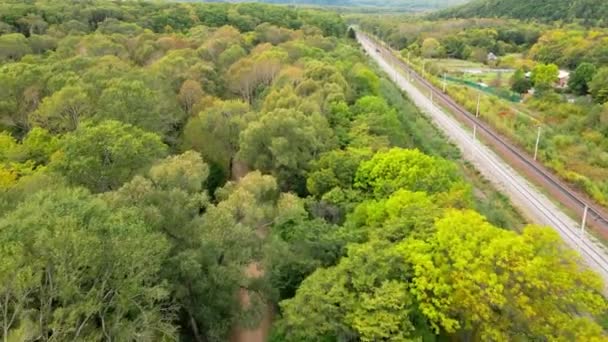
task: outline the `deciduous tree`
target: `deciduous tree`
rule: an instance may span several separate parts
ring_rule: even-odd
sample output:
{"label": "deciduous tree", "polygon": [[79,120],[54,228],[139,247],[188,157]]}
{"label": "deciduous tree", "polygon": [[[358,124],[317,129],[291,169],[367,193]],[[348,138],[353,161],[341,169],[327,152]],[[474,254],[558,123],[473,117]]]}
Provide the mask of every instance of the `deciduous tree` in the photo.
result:
{"label": "deciduous tree", "polygon": [[193,149],[201,153],[206,160],[218,166],[227,179],[232,174],[232,167],[234,158],[239,148],[239,137],[240,133],[246,126],[248,122],[247,115],[250,111],[249,104],[239,101],[218,101],[210,107],[189,120],[184,130],[183,145],[185,149]]}
{"label": "deciduous tree", "polygon": [[301,192],[305,192],[305,175],[311,161],[322,152],[329,150],[335,146],[335,138],[325,118],[318,114],[307,116],[294,110],[279,109],[263,115],[257,120],[249,124],[247,128],[241,133],[239,156],[252,167],[261,171],[271,173],[276,176],[282,189],[289,189]]}
{"label": "deciduous tree", "polygon": [[84,89],[82,84],[66,86],[51,96],[44,98],[40,106],[30,117],[32,125],[44,128],[54,133],[60,133],[72,131],[77,129],[83,119],[91,116],[93,109],[91,106],[91,100]]}
{"label": "deciduous tree", "polygon": [[164,104],[160,93],[149,88],[142,81],[136,80],[133,81],[125,79],[113,79],[107,83],[107,87],[102,92],[97,105],[95,117],[99,120],[117,120],[127,124],[130,124],[151,132],[160,133],[168,132],[172,128],[172,124],[178,120],[175,110]]}
{"label": "deciduous tree", "polygon": [[513,75],[511,79],[511,89],[519,94],[522,94],[527,93],[532,86],[531,82],[525,75],[524,71],[520,69],[518,69]]}
{"label": "deciduous tree", "polygon": [[186,80],[182,85],[179,92],[178,97],[183,108],[186,113],[192,114],[192,110],[194,105],[199,101],[200,101],[204,93],[199,83],[193,80]]}
{"label": "deciduous tree", "polygon": [[0,307],[4,338],[35,339],[46,341],[51,339],[97,339],[102,337],[120,340],[147,339],[151,340],[175,337],[172,310],[166,301],[168,296],[167,288],[158,279],[160,269],[169,248],[162,235],[150,231],[134,213],[127,210],[113,210],[83,189],[41,192],[20,205],[17,209],[0,220],[0,261],[0,292],[2,299]]}
{"label": "deciduous tree", "polygon": [[433,38],[428,38],[423,41],[421,49],[422,56],[426,58],[435,58],[440,56],[441,52],[441,45],[437,39]]}
{"label": "deciduous tree", "polygon": [[17,60],[27,54],[31,52],[31,49],[26,38],[22,34],[18,33],[11,33],[0,36],[0,60]]}
{"label": "deciduous tree", "polygon": [[597,70],[593,64],[589,63],[581,63],[572,74],[568,82],[568,86],[573,93],[580,95],[586,95],[589,90],[589,84],[592,80]]}
{"label": "deciduous tree", "polygon": [[65,176],[72,184],[85,186],[95,192],[101,192],[116,189],[131,178],[138,172],[166,154],[166,147],[161,141],[158,135],[146,132],[133,126],[116,121],[105,121],[95,125],[91,124],[82,126],[62,139],[60,150],[53,155],[50,165],[51,169],[56,171]]}
{"label": "deciduous tree", "polygon": [[455,164],[446,160],[426,155],[416,150],[394,148],[386,152],[379,152],[370,160],[362,163],[357,172],[355,185],[360,188],[380,197],[386,196],[400,189],[404,189],[412,191],[422,191],[430,193],[447,192],[459,179]]}
{"label": "deciduous tree", "polygon": [[534,85],[536,90],[541,91],[545,91],[551,89],[554,85],[556,83],[559,71],[558,66],[554,64],[537,64],[532,71],[531,79]]}
{"label": "deciduous tree", "polygon": [[477,339],[510,340],[523,336],[543,338],[554,340],[591,340],[604,338],[602,328],[589,317],[606,309],[606,300],[601,296],[602,284],[598,277],[582,267],[579,258],[571,251],[566,251],[557,234],[550,229],[531,226],[519,234],[494,227],[478,214],[470,211],[461,212],[453,211],[435,223],[436,234],[430,239],[425,241],[416,239],[406,240],[401,247],[414,272],[410,290],[419,303],[421,312],[430,320],[435,328]]}
{"label": "deciduous tree", "polygon": [[608,102],[608,68],[605,67],[600,69],[593,78],[589,85],[589,89],[592,96],[595,101],[601,104]]}

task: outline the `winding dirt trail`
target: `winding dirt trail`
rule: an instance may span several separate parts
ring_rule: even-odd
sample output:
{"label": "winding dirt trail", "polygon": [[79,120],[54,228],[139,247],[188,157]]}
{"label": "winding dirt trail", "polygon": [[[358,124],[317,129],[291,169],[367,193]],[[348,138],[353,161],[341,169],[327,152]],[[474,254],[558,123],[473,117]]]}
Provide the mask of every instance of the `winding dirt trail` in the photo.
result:
{"label": "winding dirt trail", "polygon": [[[272,322],[273,313],[270,305],[267,304],[262,319],[257,327],[250,329],[236,326],[231,338],[231,342],[263,342],[267,341]],[[257,262],[250,263],[245,271],[246,275],[251,278],[256,278],[264,275],[264,271]],[[239,293],[241,304],[245,307],[250,306],[250,296],[247,290],[242,288]]]}
{"label": "winding dirt trail", "polygon": [[[250,328],[239,326],[234,327],[230,340],[232,342],[266,342],[271,328],[273,315],[272,306],[267,303],[266,302],[263,316],[258,326],[254,328]],[[248,265],[244,271],[246,276],[250,278],[258,278],[264,275],[264,271],[259,263],[254,261]],[[237,181],[248,173],[249,171],[244,163],[235,160],[232,166],[232,170],[233,180]],[[251,304],[250,293],[245,289],[241,287],[239,294],[241,305],[246,308]],[[257,232],[261,239],[267,235],[267,232],[259,229]]]}

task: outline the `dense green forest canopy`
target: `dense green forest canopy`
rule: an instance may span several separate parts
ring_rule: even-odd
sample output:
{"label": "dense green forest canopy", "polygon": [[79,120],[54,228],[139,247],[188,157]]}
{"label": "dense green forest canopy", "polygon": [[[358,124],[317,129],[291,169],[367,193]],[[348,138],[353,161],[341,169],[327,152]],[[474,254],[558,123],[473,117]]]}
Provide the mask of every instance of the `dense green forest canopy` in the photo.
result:
{"label": "dense green forest canopy", "polygon": [[467,18],[484,17],[488,18],[499,17],[515,18],[526,20],[535,20],[577,22],[587,25],[591,25],[608,26],[608,2],[601,0],[536,0],[532,1],[526,0],[473,0],[463,5],[446,9],[436,14],[431,15],[435,18]]}
{"label": "dense green forest canopy", "polygon": [[405,97],[369,63],[338,14],[329,12],[256,4],[201,4],[122,1],[4,1],[0,8],[0,337],[6,341],[227,341],[235,331],[257,326],[269,306],[276,312],[272,341],[401,340],[601,340],[607,337],[597,318],[607,310],[600,278],[588,270],[549,227],[526,226],[523,231],[494,205],[495,200],[467,182],[455,148],[446,143]]}
{"label": "dense green forest canopy", "polygon": [[350,18],[367,32],[372,32],[398,50],[409,48],[414,52],[420,49],[425,39],[431,38],[438,41],[444,57],[467,59],[475,48],[484,48],[487,52],[491,51],[498,55],[504,55],[508,53],[523,52],[538,42],[544,30],[548,29],[546,25],[529,24],[514,20],[485,18],[471,19],[430,20],[403,15],[389,16],[374,16],[354,15]]}

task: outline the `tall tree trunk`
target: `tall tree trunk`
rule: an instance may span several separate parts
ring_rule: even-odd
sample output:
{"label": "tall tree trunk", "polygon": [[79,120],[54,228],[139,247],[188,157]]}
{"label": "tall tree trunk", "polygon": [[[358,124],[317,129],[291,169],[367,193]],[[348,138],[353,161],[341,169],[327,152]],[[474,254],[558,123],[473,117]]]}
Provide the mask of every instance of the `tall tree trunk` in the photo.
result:
{"label": "tall tree trunk", "polygon": [[195,319],[192,315],[190,311],[188,309],[188,313],[190,320],[190,324],[192,328],[192,331],[194,335],[195,340],[198,342],[204,342],[204,340],[205,339],[201,338],[197,323]]}

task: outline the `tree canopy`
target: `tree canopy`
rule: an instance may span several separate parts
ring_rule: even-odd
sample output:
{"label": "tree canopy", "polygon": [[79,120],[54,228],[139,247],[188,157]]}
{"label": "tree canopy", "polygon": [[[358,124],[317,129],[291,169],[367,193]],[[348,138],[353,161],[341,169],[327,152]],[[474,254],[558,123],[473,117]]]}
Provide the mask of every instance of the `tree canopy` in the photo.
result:
{"label": "tree canopy", "polygon": [[[334,12],[254,3],[150,2],[109,1],[61,2],[8,0],[0,4],[0,318],[0,338],[7,341],[224,341],[236,339],[241,332],[272,324],[271,341],[379,341],[485,339],[600,340],[606,337],[598,322],[606,307],[598,277],[584,268],[575,253],[567,250],[550,228],[530,226],[518,233],[519,218],[497,192],[481,182],[459,159],[459,154],[348,37],[344,18]],[[411,50],[439,56],[471,53],[464,42],[509,49],[533,42],[534,32],[476,27],[459,37],[436,38]],[[588,80],[590,94],[602,94],[603,70]],[[592,113],[595,121],[604,122],[604,112]]]}

